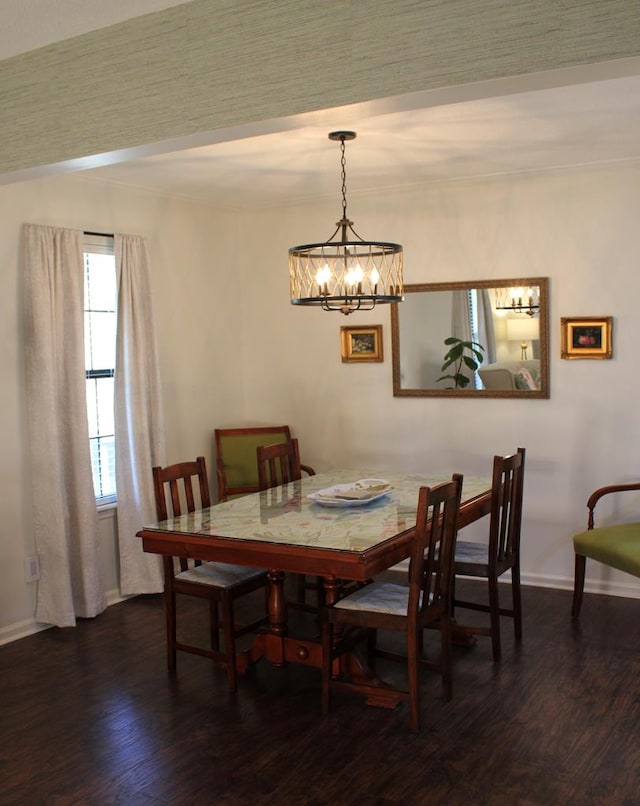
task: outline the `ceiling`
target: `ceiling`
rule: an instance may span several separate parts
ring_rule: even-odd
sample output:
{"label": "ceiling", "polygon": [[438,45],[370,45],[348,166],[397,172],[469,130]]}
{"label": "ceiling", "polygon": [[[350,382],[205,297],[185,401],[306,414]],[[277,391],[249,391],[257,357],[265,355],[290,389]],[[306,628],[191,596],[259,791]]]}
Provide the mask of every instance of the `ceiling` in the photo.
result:
{"label": "ceiling", "polygon": [[[85,176],[239,209],[296,203],[323,198],[340,198],[340,146],[326,138],[329,130],[354,129],[359,137],[347,145],[347,194],[474,177],[564,169],[583,165],[640,160],[640,64],[635,64],[607,72],[574,70],[566,81],[559,75],[539,74],[539,81],[515,79],[434,92],[315,113],[279,121],[269,121],[235,132],[219,132],[201,136],[195,149],[193,140],[151,147],[127,154],[86,160]],[[65,0],[64,18],[55,0],[1,0],[3,21],[0,31],[0,58],[179,3],[169,0]],[[152,153],[170,148],[170,153]]]}
{"label": "ceiling", "polygon": [[299,121],[290,129],[142,158],[86,171],[89,176],[240,208],[279,204],[293,204],[320,198],[340,197],[340,144],[328,140],[328,132],[337,129],[356,129],[357,139],[346,144],[347,194],[473,177],[567,168],[573,166],[640,159],[640,75],[608,80],[377,114],[355,108],[324,112],[321,123]]}

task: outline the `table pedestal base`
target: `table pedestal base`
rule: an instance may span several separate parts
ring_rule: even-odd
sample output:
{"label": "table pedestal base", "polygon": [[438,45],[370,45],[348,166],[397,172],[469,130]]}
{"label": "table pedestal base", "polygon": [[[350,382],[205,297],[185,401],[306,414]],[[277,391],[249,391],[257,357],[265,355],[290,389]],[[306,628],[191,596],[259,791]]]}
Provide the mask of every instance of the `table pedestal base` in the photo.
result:
{"label": "table pedestal base", "polygon": [[307,639],[284,635],[276,635],[266,632],[258,635],[250,647],[242,651],[237,655],[236,666],[239,673],[245,673],[250,666],[263,658],[276,666],[281,666],[288,662],[298,663],[322,669],[322,647],[319,641],[312,639]]}
{"label": "table pedestal base", "polygon": [[[277,666],[281,666],[287,663],[298,663],[322,669],[322,646],[319,640],[301,638],[264,632],[257,635],[252,645],[239,653],[236,658],[236,667],[239,674],[245,674],[250,666],[264,659]],[[366,705],[393,710],[403,698],[402,693],[395,690],[375,675],[363,659],[357,653],[346,653],[334,661],[333,678],[332,685],[338,685],[365,696]]]}
{"label": "table pedestal base", "polygon": [[[252,645],[237,655],[236,666],[239,674],[244,674],[250,666],[264,659],[277,666],[281,666],[287,663],[297,663],[321,669],[323,661],[321,640],[317,638],[301,638],[288,634],[287,607],[283,586],[285,574],[272,568],[268,573],[269,581],[268,613],[269,627],[257,635]],[[332,685],[340,686],[365,696],[366,705],[388,709],[394,709],[406,695],[377,677],[365,659],[355,651],[345,653],[335,660],[332,672]],[[477,640],[465,627],[454,622],[452,626],[452,640],[456,645],[473,646]],[[324,599],[329,605],[339,598],[341,582],[332,577],[324,579]]]}

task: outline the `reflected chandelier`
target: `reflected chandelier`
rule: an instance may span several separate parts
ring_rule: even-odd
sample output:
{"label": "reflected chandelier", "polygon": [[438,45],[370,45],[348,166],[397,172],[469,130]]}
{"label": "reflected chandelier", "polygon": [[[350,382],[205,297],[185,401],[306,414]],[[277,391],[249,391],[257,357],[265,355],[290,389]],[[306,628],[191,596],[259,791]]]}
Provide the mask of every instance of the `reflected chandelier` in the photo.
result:
{"label": "reflected chandelier", "polygon": [[341,142],[342,216],[329,240],[325,242],[293,246],[289,250],[290,290],[291,304],[319,306],[326,311],[339,311],[346,315],[358,310],[371,310],[377,303],[393,303],[403,301],[403,247],[395,243],[365,240],[358,235],[347,217],[345,141],[355,139],[357,133],[348,131],[338,131],[328,134],[329,140]]}
{"label": "reflected chandelier", "polygon": [[504,289],[496,302],[496,310],[507,311],[512,311],[518,313],[525,313],[529,316],[534,316],[538,314],[540,307],[540,290],[538,286],[523,288],[521,287]]}

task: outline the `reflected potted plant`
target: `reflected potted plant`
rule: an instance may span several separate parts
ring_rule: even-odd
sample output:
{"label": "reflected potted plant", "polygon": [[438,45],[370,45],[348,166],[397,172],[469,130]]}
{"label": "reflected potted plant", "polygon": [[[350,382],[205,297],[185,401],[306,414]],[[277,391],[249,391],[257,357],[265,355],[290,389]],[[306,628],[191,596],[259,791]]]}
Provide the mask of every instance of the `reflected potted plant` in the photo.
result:
{"label": "reflected potted plant", "polygon": [[[447,374],[441,376],[435,381],[452,380],[456,389],[464,389],[469,385],[474,375],[484,360],[484,347],[476,341],[466,341],[452,336],[444,339],[444,344],[450,348],[445,355],[441,371],[452,370]],[[464,374],[463,369],[471,370],[471,375]]]}

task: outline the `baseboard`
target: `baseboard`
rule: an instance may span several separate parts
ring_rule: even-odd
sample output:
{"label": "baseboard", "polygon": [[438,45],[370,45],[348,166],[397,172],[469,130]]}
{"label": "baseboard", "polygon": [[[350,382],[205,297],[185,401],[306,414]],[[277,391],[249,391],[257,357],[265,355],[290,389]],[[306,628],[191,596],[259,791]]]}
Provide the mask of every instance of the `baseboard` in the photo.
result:
{"label": "baseboard", "polygon": [[[592,593],[602,595],[618,596],[628,598],[640,598],[640,580],[629,576],[629,581],[615,580],[601,580],[585,579],[584,593]],[[521,579],[522,584],[538,587],[573,591],[574,583],[573,577],[569,578],[558,576],[546,576],[531,574],[522,574]],[[503,575],[503,581],[508,582],[510,578],[509,574]]]}
{"label": "baseboard", "polygon": [[8,626],[0,629],[0,646],[20,639],[50,628],[51,625],[46,625],[39,623],[32,619],[28,619]]}
{"label": "baseboard", "polygon": [[[51,625],[41,623],[32,618],[12,624],[0,629],[0,646],[29,636],[51,628]],[[133,597],[121,595],[118,589],[107,592],[107,607],[121,602]]]}

